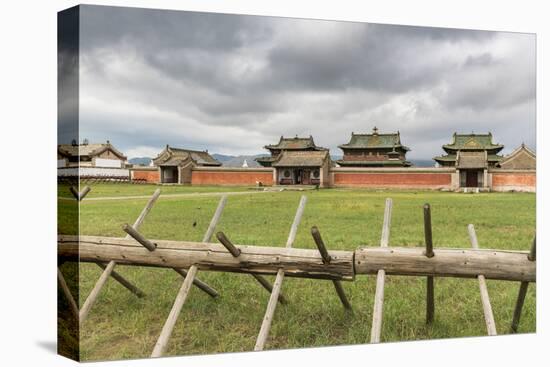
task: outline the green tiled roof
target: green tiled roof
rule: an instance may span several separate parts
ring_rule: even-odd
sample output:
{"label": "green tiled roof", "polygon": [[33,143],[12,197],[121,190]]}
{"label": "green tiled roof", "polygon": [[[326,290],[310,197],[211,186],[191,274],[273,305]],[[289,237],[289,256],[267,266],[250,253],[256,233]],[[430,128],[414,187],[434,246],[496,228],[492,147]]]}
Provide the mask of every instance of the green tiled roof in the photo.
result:
{"label": "green tiled roof", "polygon": [[447,155],[435,157],[433,159],[437,161],[456,161],[456,155],[452,154],[448,155]]}
{"label": "green tiled roof", "polygon": [[357,161],[343,160],[339,160],[335,162],[341,166],[394,166],[407,167],[412,165],[409,161],[395,160],[391,160],[369,161]]}
{"label": "green tiled roof", "polygon": [[271,165],[274,167],[320,167],[324,164],[325,160],[330,158],[328,151],[283,151],[277,158],[277,160]]}
{"label": "green tiled roof", "polygon": [[488,157],[488,161],[501,161],[503,158],[504,157],[499,155],[493,154],[489,154]]}
{"label": "green tiled roof", "polygon": [[351,140],[346,144],[338,145],[342,149],[355,149],[378,148],[399,148],[407,151],[411,149],[401,144],[399,132],[395,133],[381,134],[377,133],[377,129],[375,128],[373,134],[356,134],[352,132]]}
{"label": "green tiled roof", "polygon": [[285,138],[281,136],[280,140],[277,144],[273,145],[267,145],[263,147],[269,150],[273,149],[286,150],[327,150],[326,148],[318,147],[315,144],[312,136],[305,138],[299,137],[297,136],[293,138]]}
{"label": "green tiled roof", "polygon": [[448,150],[493,150],[500,151],[503,147],[503,145],[497,144],[492,143],[492,133],[484,134],[459,134],[455,133],[453,136],[453,141],[451,144],[447,144],[443,145],[443,149]]}

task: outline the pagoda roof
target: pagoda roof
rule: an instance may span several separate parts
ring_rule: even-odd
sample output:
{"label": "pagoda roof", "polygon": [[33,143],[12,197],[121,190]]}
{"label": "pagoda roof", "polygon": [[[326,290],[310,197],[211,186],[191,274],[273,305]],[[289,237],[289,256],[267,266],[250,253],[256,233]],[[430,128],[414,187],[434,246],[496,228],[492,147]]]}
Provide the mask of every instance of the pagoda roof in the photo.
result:
{"label": "pagoda roof", "polygon": [[520,147],[516,148],[513,152],[501,158],[499,162],[499,166],[503,168],[520,169],[536,169],[536,153],[530,149],[522,143]]}
{"label": "pagoda roof", "polygon": [[168,144],[165,149],[152,161],[157,165],[179,165],[188,159],[191,159],[195,164],[205,166],[220,166],[223,164],[217,160],[213,157],[206,151],[201,151],[179,148],[170,147]]}
{"label": "pagoda roof", "polygon": [[347,144],[338,145],[340,149],[366,149],[387,148],[391,149],[400,148],[406,151],[410,150],[409,148],[401,144],[399,131],[395,133],[378,133],[378,129],[375,127],[372,134],[364,133],[355,134],[353,131],[350,140]]}
{"label": "pagoda roof", "polygon": [[492,140],[492,135],[490,132],[487,134],[477,134],[473,133],[469,134],[457,134],[456,131],[453,135],[453,140],[451,144],[447,144],[443,145],[443,150],[495,150],[499,151],[503,149],[504,146],[500,144],[494,144]]}
{"label": "pagoda roof", "polygon": [[58,145],[58,151],[61,155],[66,156],[88,156],[92,157],[97,156],[102,153],[108,150],[112,151],[116,156],[125,161],[127,158],[123,153],[118,150],[108,141],[105,143],[101,143],[91,144],[87,143],[77,144],[62,144]]}
{"label": "pagoda roof", "polygon": [[329,152],[326,150],[321,151],[284,151],[279,155],[277,159],[272,165],[274,167],[321,167],[329,156]]}
{"label": "pagoda roof", "polygon": [[282,136],[277,144],[273,144],[264,146],[265,149],[272,150],[272,149],[285,150],[328,150],[327,148],[319,147],[315,145],[312,135],[308,137],[300,137],[296,136],[293,138],[286,138]]}

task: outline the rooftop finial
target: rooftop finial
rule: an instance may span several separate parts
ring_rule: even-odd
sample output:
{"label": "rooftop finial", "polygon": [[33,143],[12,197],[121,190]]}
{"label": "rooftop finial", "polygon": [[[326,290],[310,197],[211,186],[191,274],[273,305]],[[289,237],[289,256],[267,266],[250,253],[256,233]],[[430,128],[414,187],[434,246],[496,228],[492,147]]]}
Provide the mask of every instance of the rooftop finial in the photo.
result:
{"label": "rooftop finial", "polygon": [[373,135],[377,135],[378,133],[378,128],[375,126],[374,125],[373,131]]}

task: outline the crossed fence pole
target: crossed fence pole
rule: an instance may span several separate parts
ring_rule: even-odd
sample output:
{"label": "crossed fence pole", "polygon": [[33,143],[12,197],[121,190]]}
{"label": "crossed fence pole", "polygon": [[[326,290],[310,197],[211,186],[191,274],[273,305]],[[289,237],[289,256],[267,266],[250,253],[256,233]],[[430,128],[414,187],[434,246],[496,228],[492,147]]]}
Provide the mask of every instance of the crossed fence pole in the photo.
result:
{"label": "crossed fence pole", "polygon": [[[111,260],[106,266],[104,263],[96,263],[103,271],[98,280],[79,311],[77,304],[69,290],[66,282],[60,270],[58,268],[58,281],[63,292],[69,303],[72,314],[76,317],[81,325],[86,319],[89,313],[96,301],[102,289],[110,276],[141,299],[146,294],[114,270],[116,262]],[[159,197],[161,192],[158,188],[153,194],[140,214],[134,223],[131,227],[127,225],[124,227],[128,234],[125,239],[133,238],[129,232],[131,232],[140,238],[144,238],[137,231]],[[195,285],[212,297],[216,297],[219,295],[217,291],[197,278],[192,277],[194,286]],[[91,190],[89,186],[85,186],[83,190],[79,192],[71,185],[70,190],[73,195],[78,201],[82,201]],[[181,269],[173,268],[177,273],[186,278],[187,272],[185,269]],[[207,231],[209,238],[212,236],[214,229],[209,227]],[[214,214],[219,218],[221,212]],[[226,197],[223,197],[223,202],[225,206]]]}
{"label": "crossed fence pole", "polygon": [[[426,248],[422,255],[423,259],[418,258],[418,272],[427,276],[426,323],[431,324],[434,319],[434,276],[445,274],[443,270],[437,271],[435,265],[447,263],[449,255],[444,250],[434,251],[433,247],[430,205],[426,204],[423,208],[424,212],[424,232]],[[193,284],[211,295],[217,295],[216,291],[196,278],[197,273],[200,265],[193,260],[188,270],[173,268],[185,277],[151,356],[158,357],[164,354],[179,315]],[[283,304],[287,302],[281,292],[286,269],[281,266],[276,270],[276,278],[272,286],[267,279],[253,271],[249,272],[263,287],[271,293],[254,350],[264,350],[278,301]],[[386,267],[382,266],[373,269],[377,275],[371,336],[371,343],[380,343],[383,315],[384,285],[387,268],[390,274],[399,274],[386,262]],[[155,192],[133,226],[125,225],[126,239],[133,238],[153,254],[158,246],[139,233],[138,229],[160,193]],[[477,274],[487,331],[489,335],[496,335],[496,327],[488,293],[484,274]],[[112,260],[108,264],[98,263],[105,270],[85,303],[91,296],[93,301],[109,277],[114,278],[129,289],[128,285],[136,287],[123,278],[117,278],[113,269],[116,263]],[[535,281],[528,277],[521,277],[521,283],[511,328],[512,333],[517,331],[529,281]],[[380,245],[383,249],[389,245],[393,201],[389,197],[385,203],[384,217]],[[310,231],[320,253],[319,260],[324,267],[330,267],[333,258],[327,250],[317,227],[312,227]],[[286,249],[290,249],[294,243],[299,225],[305,209],[307,197],[302,195],[286,244]],[[247,262],[250,253],[246,254],[244,260],[242,250],[231,242],[223,232],[218,232],[216,237],[235,260]],[[225,194],[221,199],[203,238],[203,243],[209,242],[214,232],[228,198]],[[362,264],[369,256],[369,252],[356,251],[353,260],[354,265],[353,276],[356,272],[365,274],[369,273]],[[78,318],[79,311],[58,268],[58,278],[62,290],[69,300],[69,308]],[[339,280],[333,280],[336,292],[346,310],[351,310],[351,305],[346,296]],[[478,250],[479,246],[474,227],[471,223],[467,228],[473,250]],[[534,239],[531,251],[524,262],[536,262],[536,242]],[[80,201],[90,191],[89,188],[79,193],[72,189],[73,194]],[[488,277],[491,278],[489,267],[485,267]],[[415,275],[414,271],[403,275]],[[93,303],[91,300],[87,312]],[[388,249],[392,254],[395,249]],[[362,265],[363,269],[354,268]],[[383,256],[384,250],[378,256]]]}

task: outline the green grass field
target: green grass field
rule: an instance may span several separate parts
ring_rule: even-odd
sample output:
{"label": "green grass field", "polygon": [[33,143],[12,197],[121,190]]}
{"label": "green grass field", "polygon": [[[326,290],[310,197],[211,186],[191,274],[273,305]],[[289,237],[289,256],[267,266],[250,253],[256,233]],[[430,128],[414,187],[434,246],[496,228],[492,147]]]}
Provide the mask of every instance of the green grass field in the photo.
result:
{"label": "green grass field", "polygon": [[[353,250],[362,245],[378,246],[380,239],[385,197],[394,198],[390,246],[423,246],[422,205],[427,202],[432,206],[434,247],[470,247],[467,231],[469,222],[475,225],[481,248],[528,250],[535,232],[535,195],[513,193],[465,194],[435,192],[343,190],[329,190],[267,193],[251,195],[230,196],[218,227],[237,244],[284,246],[301,194],[308,195],[308,201],[294,246],[298,248],[316,248],[309,232],[312,225],[318,226],[329,249]],[[119,266],[117,270],[148,294],[145,299],[139,299],[112,280],[108,282],[81,330],[81,351],[83,360],[96,360],[149,357],[182,281],[173,270]],[[355,311],[351,314],[345,312],[330,281],[285,278],[282,290],[290,302],[284,306],[278,305],[266,349],[292,348],[365,343],[369,341],[376,276],[358,276],[355,282],[342,283]],[[222,296],[215,300],[194,287],[180,315],[166,355],[248,351],[253,349],[269,297],[268,293],[247,274],[199,272],[198,276],[220,292]],[[430,326],[425,325],[425,277],[386,276],[382,342],[485,335],[486,331],[477,280],[442,278],[435,279],[436,322]],[[168,198],[161,197],[141,227],[141,233],[152,239],[201,240],[219,199],[215,196]],[[121,225],[134,222],[148,199],[85,201],[81,202],[81,232],[85,235],[124,236]],[[493,310],[499,334],[508,334],[519,283],[489,280],[488,284]],[[157,187],[146,185],[98,185],[92,187],[92,194],[98,196],[142,195],[152,193]],[[519,332],[535,332],[535,288],[532,284],[529,288]],[[102,269],[92,264],[81,264],[81,305],[99,277]],[[180,190],[217,191],[222,188],[171,187],[161,187],[165,194]],[[247,190],[245,188],[223,188],[227,191]]]}

